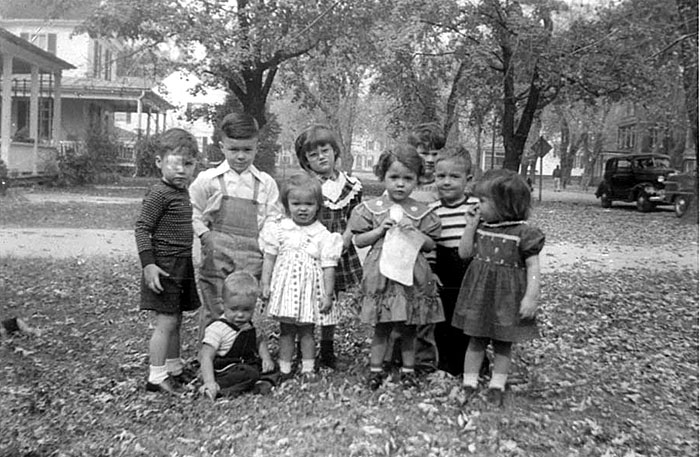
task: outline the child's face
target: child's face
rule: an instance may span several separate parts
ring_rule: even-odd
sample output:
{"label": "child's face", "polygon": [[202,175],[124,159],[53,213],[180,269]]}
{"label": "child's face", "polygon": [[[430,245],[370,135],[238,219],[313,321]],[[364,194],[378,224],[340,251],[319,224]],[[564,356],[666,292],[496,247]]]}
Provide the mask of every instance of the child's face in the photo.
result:
{"label": "child's face", "polygon": [[163,180],[176,187],[182,189],[187,186],[193,175],[196,163],[194,157],[176,153],[170,153],[164,157],[156,156],[156,165],[161,171]]}
{"label": "child's face", "polygon": [[488,197],[479,197],[479,208],[481,219],[489,223],[498,222],[499,217],[496,210],[495,204],[493,199]]}
{"label": "child's face", "polygon": [[309,225],[315,221],[318,210],[318,201],[313,191],[304,189],[292,189],[287,198],[290,216],[297,225],[304,226]]}
{"label": "child's face", "polygon": [[424,164],[424,173],[423,177],[429,181],[432,181],[434,178],[435,168],[435,164],[438,153],[438,150],[430,150],[424,146],[420,145],[416,147],[416,150],[423,160]]}
{"label": "child's face", "polygon": [[323,144],[305,153],[311,170],[320,175],[326,177],[330,177],[333,175],[335,163],[335,154],[331,144]]}
{"label": "child's face", "polygon": [[460,160],[449,159],[440,161],[436,164],[435,173],[435,178],[440,198],[448,203],[456,203],[464,199],[466,187],[471,179],[471,175],[467,175],[463,162]]}
{"label": "child's face", "polygon": [[388,169],[384,178],[384,184],[389,197],[393,202],[402,202],[408,198],[417,185],[418,177],[415,172],[411,170],[398,161],[394,161]]}
{"label": "child's face", "polygon": [[227,321],[239,326],[250,322],[253,316],[256,302],[255,298],[245,295],[229,295],[224,303],[224,316]]}
{"label": "child's face", "polygon": [[239,139],[229,138],[224,136],[221,141],[221,149],[225,156],[228,163],[231,168],[238,173],[241,173],[247,169],[253,162],[257,153],[258,139],[257,137],[246,139]]}

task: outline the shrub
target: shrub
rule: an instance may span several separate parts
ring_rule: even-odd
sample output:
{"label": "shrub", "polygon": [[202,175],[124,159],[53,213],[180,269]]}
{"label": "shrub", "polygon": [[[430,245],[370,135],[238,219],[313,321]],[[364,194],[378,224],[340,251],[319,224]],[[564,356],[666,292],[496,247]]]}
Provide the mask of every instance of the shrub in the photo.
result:
{"label": "shrub", "polygon": [[149,137],[141,138],[134,146],[136,153],[136,177],[156,177],[160,176],[159,171],[155,164],[155,160],[158,150],[158,136],[153,136]]}
{"label": "shrub", "polygon": [[116,162],[118,150],[116,142],[100,128],[96,126],[88,129],[85,145],[85,151],[73,148],[67,150],[58,157],[58,174],[57,185],[62,186],[78,186],[98,183],[105,181],[113,182],[116,171]]}

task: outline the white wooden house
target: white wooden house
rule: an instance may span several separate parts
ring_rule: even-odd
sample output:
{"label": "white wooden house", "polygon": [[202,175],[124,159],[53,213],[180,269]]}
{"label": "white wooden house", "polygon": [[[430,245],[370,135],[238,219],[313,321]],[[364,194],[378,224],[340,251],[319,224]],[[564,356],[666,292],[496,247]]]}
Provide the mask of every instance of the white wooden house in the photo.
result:
{"label": "white wooden house", "polygon": [[[114,114],[120,112],[133,114],[136,119],[138,135],[158,133],[166,127],[166,112],[174,106],[153,90],[151,81],[117,76],[121,43],[115,40],[93,39],[87,33],[75,34],[75,30],[81,19],[48,19],[27,17],[27,11],[20,10],[15,18],[10,10],[0,19],[0,26],[47,55],[51,55],[70,63],[64,70],[60,80],[60,102],[56,95],[57,81],[55,72],[46,74],[39,72],[38,129],[32,130],[30,123],[30,113],[32,79],[31,74],[14,74],[11,91],[13,92],[9,138],[57,147],[59,154],[69,148],[79,151],[84,150],[88,131],[98,131],[102,134],[115,137]],[[133,163],[133,144],[126,143],[120,152],[120,161]],[[27,173],[24,168],[19,172]]]}
{"label": "white wooden house", "polygon": [[[42,173],[50,161],[55,149],[51,148],[55,143],[39,142],[39,132],[43,129],[50,137],[58,138],[61,127],[62,103],[62,71],[74,68],[71,64],[1,28],[0,29],[0,58],[2,62],[2,90],[0,116],[0,155],[12,176]],[[12,141],[17,129],[19,105],[23,105],[22,115],[30,141]],[[22,94],[18,93],[18,81],[22,81]],[[52,104],[46,104],[45,100],[50,97]]]}

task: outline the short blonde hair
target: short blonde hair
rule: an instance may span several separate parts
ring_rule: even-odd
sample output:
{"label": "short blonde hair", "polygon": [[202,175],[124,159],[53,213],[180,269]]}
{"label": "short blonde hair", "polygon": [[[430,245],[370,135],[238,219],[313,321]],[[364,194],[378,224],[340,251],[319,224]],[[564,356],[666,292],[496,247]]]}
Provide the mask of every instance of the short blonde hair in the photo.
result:
{"label": "short blonde hair", "polygon": [[228,298],[234,296],[241,296],[248,297],[255,300],[260,294],[260,288],[257,280],[251,273],[244,271],[236,271],[227,276],[224,282],[222,297],[225,305]]}

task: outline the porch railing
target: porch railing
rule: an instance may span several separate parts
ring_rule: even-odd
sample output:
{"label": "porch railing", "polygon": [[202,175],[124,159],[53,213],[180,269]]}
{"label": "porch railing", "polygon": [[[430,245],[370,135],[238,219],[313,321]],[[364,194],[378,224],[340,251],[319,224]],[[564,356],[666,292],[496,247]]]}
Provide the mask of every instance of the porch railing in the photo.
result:
{"label": "porch railing", "polygon": [[[131,167],[135,166],[134,147],[134,142],[125,142],[123,143],[118,143],[115,158],[116,165],[126,167]],[[70,153],[74,153],[78,155],[82,155],[87,153],[87,144],[83,141],[60,141],[58,145],[58,153],[60,157]]]}

